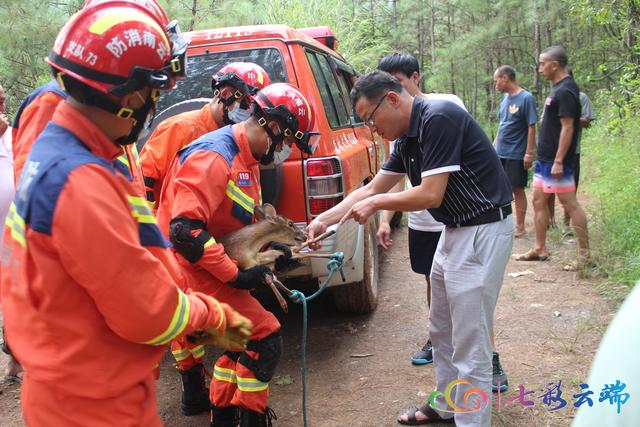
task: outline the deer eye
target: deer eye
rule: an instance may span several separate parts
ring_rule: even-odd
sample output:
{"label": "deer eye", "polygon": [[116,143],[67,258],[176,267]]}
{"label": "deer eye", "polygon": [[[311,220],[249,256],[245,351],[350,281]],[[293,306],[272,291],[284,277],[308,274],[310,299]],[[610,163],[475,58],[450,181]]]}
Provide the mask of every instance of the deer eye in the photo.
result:
{"label": "deer eye", "polygon": [[291,227],[294,227],[294,223],[291,221],[287,224]]}

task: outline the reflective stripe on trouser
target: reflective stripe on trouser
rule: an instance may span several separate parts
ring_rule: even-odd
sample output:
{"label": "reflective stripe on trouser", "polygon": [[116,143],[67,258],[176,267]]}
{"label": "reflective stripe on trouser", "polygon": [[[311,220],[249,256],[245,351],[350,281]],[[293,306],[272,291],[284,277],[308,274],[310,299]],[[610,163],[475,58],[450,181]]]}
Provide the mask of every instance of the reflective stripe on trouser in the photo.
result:
{"label": "reflective stripe on trouser", "polygon": [[171,342],[171,351],[180,371],[187,371],[194,367],[195,365],[203,363],[203,358],[205,354],[205,349],[203,345],[194,344],[189,342],[184,336]]}
{"label": "reflective stripe on trouser", "polygon": [[106,398],[95,398],[66,393],[62,391],[53,384],[31,380],[26,370],[21,388],[21,402],[25,424],[31,427],[47,427],[52,426],[81,427],[90,426],[94,427],[129,426],[162,427],[156,399],[156,380],[150,371],[143,381],[117,393],[114,397]]}
{"label": "reflective stripe on trouser", "polygon": [[[492,359],[491,334],[496,303],[513,243],[514,226],[511,215],[501,221],[477,226],[444,229],[438,244],[430,277],[431,285],[431,306],[429,316],[429,331],[433,346],[436,389],[443,393],[451,382],[458,379],[465,380],[472,385],[459,384],[452,391],[452,398],[456,405],[465,408],[465,393],[471,387],[482,390],[488,400],[487,405],[477,412],[455,413],[455,424],[460,427],[487,427],[491,426],[492,390]],[[435,401],[437,409],[449,409],[443,395],[439,395]],[[451,413],[439,412],[442,417],[451,418]]]}
{"label": "reflective stripe on trouser", "polygon": [[[269,384],[256,379],[253,372],[239,362],[232,359],[228,353],[224,353],[215,363],[213,376],[210,388],[210,399],[213,405],[219,407],[236,406],[261,413],[265,412],[269,396]],[[258,353],[247,351],[248,355],[255,358]]]}

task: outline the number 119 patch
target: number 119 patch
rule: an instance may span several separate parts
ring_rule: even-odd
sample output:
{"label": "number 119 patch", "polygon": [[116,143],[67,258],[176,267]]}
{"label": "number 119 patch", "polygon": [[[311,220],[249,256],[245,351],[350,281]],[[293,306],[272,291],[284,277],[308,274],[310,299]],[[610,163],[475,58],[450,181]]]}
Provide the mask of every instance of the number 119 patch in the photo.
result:
{"label": "number 119 patch", "polygon": [[238,172],[237,177],[236,184],[239,186],[247,186],[247,187],[251,185],[251,173],[247,171],[241,171],[243,172]]}

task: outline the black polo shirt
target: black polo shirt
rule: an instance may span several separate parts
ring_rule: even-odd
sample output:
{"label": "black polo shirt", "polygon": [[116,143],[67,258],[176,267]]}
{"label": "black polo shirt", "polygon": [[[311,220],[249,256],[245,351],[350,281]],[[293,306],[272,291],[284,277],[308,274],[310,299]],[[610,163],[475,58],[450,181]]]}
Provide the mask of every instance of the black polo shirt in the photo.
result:
{"label": "black polo shirt", "polygon": [[581,129],[580,123],[581,111],[579,88],[571,76],[567,76],[558,82],[553,86],[549,95],[546,99],[543,114],[542,123],[539,132],[537,150],[538,159],[547,162],[554,162],[559,143],[561,128],[560,117],[570,117],[574,118],[573,126],[574,130],[570,147],[565,156],[563,164],[572,166],[575,162],[575,154],[578,141],[580,137]]}
{"label": "black polo shirt", "polygon": [[463,223],[477,217],[486,212],[508,204],[512,201],[512,194],[509,182],[492,144],[482,129],[469,113],[452,102],[441,100],[426,100],[420,97],[414,97],[408,134],[398,139],[396,146],[388,161],[382,167],[381,174],[407,174],[413,186],[420,185],[423,177],[444,173],[450,173],[445,193],[441,206],[428,210],[435,219],[446,224]]}

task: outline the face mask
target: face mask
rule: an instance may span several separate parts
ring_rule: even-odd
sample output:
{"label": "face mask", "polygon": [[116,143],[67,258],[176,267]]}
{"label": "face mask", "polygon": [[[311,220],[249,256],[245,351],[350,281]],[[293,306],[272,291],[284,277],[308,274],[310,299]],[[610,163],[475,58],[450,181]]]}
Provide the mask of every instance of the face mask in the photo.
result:
{"label": "face mask", "polygon": [[263,155],[259,161],[263,165],[268,165],[274,162],[274,158],[275,150],[279,145],[284,143],[284,135],[280,134],[276,136],[268,126],[264,126],[265,131],[270,138],[271,144],[267,150],[267,152]]}
{"label": "face mask", "polygon": [[285,160],[290,156],[292,149],[287,143],[283,144],[283,148],[278,152],[274,152],[274,164],[277,165],[284,163]]}
{"label": "face mask", "polygon": [[147,118],[144,123],[143,127],[139,134],[136,140],[140,140],[146,138],[150,135],[150,128],[153,122],[154,117],[155,113],[155,109],[154,109],[148,113]]}
{"label": "face mask", "polygon": [[251,112],[247,109],[242,109],[240,106],[240,102],[237,102],[234,106],[232,110],[228,112],[228,116],[230,120],[234,123],[238,123],[242,122],[246,120],[251,116]]}
{"label": "face mask", "polygon": [[134,111],[131,117],[136,121],[129,134],[125,136],[116,139],[115,142],[120,145],[129,145],[136,142],[144,130],[149,128],[153,120],[155,109],[155,102],[152,96],[149,96],[141,107]]}

